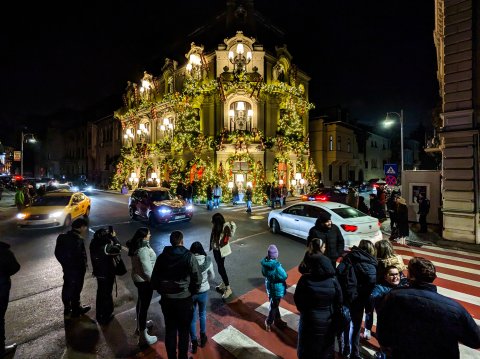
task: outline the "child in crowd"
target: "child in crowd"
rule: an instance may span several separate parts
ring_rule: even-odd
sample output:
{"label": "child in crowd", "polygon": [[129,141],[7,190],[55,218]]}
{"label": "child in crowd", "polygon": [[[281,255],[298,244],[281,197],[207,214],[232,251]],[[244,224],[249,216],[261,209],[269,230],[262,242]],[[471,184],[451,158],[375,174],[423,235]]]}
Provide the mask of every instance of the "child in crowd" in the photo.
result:
{"label": "child in crowd", "polygon": [[278,259],[279,252],[276,246],[272,244],[268,247],[267,256],[261,260],[262,273],[265,278],[265,284],[270,303],[269,313],[267,318],[265,321],[265,327],[266,331],[271,331],[271,325],[274,324],[280,328],[286,327],[287,323],[281,319],[279,308],[280,301],[284,296],[286,292],[286,284],[287,274]]}

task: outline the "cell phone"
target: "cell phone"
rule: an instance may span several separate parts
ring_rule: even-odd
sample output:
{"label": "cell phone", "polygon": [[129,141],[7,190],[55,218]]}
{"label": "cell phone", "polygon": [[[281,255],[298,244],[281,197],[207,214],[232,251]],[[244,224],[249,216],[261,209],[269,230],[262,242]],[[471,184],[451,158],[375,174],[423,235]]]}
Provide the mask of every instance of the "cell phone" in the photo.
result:
{"label": "cell phone", "polygon": [[113,234],[114,233],[113,226],[108,226],[108,230],[110,234]]}

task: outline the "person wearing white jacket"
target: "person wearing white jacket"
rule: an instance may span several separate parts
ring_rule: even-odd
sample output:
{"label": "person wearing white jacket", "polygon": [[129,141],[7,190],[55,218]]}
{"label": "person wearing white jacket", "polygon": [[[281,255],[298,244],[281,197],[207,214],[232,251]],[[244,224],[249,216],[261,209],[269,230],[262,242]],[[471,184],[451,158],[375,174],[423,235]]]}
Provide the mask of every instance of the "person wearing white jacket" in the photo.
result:
{"label": "person wearing white jacket", "polygon": [[137,328],[139,335],[138,345],[142,346],[154,344],[157,340],[157,336],[149,336],[147,326],[151,327],[153,323],[147,320],[148,309],[153,295],[153,290],[151,287],[150,280],[157,256],[150,246],[150,240],[151,234],[148,228],[142,227],[137,230],[132,239],[127,242],[128,254],[131,258],[132,266],[132,271],[131,276],[138,291],[138,295],[136,307]]}
{"label": "person wearing white jacket", "polygon": [[[192,353],[196,353],[198,346],[204,347],[207,341],[206,330],[206,307],[208,299],[208,292],[210,288],[209,281],[214,279],[215,275],[211,258],[206,253],[201,243],[197,241],[191,244],[190,252],[194,255],[198,262],[199,268],[202,275],[202,280],[199,292],[192,297],[193,301],[194,311],[190,329],[190,334],[192,346]],[[196,309],[198,305],[198,315],[200,323],[200,344],[198,341],[196,333],[197,317],[197,313]]]}

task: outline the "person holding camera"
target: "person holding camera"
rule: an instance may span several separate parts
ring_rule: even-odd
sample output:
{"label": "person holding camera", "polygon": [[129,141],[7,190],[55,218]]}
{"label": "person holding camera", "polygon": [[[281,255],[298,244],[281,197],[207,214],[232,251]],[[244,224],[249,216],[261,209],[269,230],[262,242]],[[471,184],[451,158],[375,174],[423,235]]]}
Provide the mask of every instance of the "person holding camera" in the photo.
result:
{"label": "person holding camera", "polygon": [[109,229],[101,228],[96,231],[89,247],[93,270],[93,274],[97,280],[96,313],[97,322],[101,325],[107,325],[114,317],[113,311],[114,309],[112,293],[116,275],[115,266],[115,257],[119,256],[121,252],[121,245],[116,237],[116,233],[110,225]]}

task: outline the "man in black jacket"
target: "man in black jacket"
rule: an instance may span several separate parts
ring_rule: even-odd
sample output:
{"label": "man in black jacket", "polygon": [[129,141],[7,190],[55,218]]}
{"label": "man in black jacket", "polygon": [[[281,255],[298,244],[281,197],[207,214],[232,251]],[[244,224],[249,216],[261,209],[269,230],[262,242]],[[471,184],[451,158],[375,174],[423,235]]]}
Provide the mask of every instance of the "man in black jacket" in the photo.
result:
{"label": "man in black jacket", "polygon": [[5,346],[5,315],[9,301],[9,296],[11,285],[11,281],[10,277],[19,271],[20,265],[17,261],[13,253],[10,249],[10,245],[0,241],[0,357],[3,357],[15,351],[17,344],[12,344],[8,346]]}
{"label": "man in black jacket", "polygon": [[173,231],[170,236],[170,240],[171,246],[166,246],[163,251],[157,258],[151,277],[151,284],[153,289],[158,291],[161,295],[161,300],[160,302],[165,322],[165,342],[168,359],[177,359],[177,332],[179,337],[178,344],[178,359],[187,359],[189,340],[189,331],[190,325],[193,315],[193,308],[192,295],[197,293],[200,287],[202,280],[202,274],[199,269],[197,260],[191,252],[183,246],[183,233],[180,231]]}
{"label": "man in black jacket", "polygon": [[409,287],[394,288],[385,298],[378,309],[377,332],[379,343],[390,350],[393,358],[447,358],[452,359],[459,358],[459,343],[475,349],[480,349],[480,330],[470,314],[458,302],[437,293],[437,288],[432,283],[436,277],[436,270],[432,262],[420,257],[413,257],[408,264],[408,273]]}
{"label": "man in black jacket", "polygon": [[418,196],[417,200],[419,204],[419,208],[418,212],[419,216],[420,229],[419,233],[426,233],[428,232],[427,221],[427,216],[429,212],[430,208],[430,201],[425,197],[427,196],[423,193],[419,193]]}
{"label": "man in black jacket", "polygon": [[332,264],[335,269],[336,267],[336,263],[338,258],[343,254],[344,250],[345,242],[342,234],[338,227],[332,223],[330,214],[326,212],[321,212],[316,221],[315,226],[310,229],[307,239],[307,247],[309,246],[310,242],[313,238],[318,238],[322,240],[325,245],[325,250],[324,255],[330,259]]}
{"label": "man in black jacket", "polygon": [[92,308],[89,306],[82,306],[80,303],[80,295],[83,288],[85,274],[87,267],[87,257],[84,242],[88,235],[88,222],[82,218],[78,218],[72,224],[72,229],[66,233],[63,233],[58,236],[55,249],[55,256],[62,266],[64,277],[64,282],[62,290],[62,301],[64,305],[64,315],[67,316],[77,317],[87,312]]}

